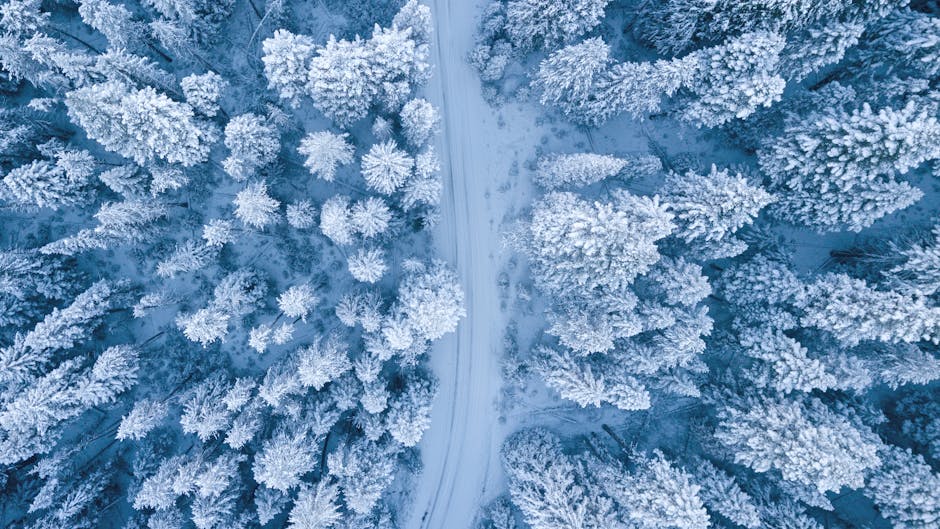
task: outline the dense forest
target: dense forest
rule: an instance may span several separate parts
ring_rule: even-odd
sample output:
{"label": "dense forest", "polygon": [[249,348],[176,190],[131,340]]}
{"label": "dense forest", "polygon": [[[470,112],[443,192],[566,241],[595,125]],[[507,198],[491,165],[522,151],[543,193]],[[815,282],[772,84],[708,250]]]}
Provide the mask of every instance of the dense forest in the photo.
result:
{"label": "dense forest", "polygon": [[[470,504],[478,517],[459,522],[478,529],[940,529],[940,80],[940,3],[928,0],[486,0],[265,0],[1,0],[0,16],[0,526],[12,528],[231,529],[436,529],[436,512]],[[492,416],[500,474],[417,506],[418,489],[445,486],[429,458],[457,457],[489,470],[488,450],[455,426],[471,414]],[[473,139],[491,117],[501,129],[523,130],[526,145],[508,145],[518,159],[500,187],[474,186],[490,168]],[[452,402],[471,398],[457,388],[490,376],[486,371],[460,372],[463,354],[494,356],[501,365],[501,399],[435,407],[442,385]],[[446,21],[475,31],[457,65],[436,17],[465,1],[477,18]],[[501,322],[510,321],[498,351],[464,328],[483,319]],[[469,441],[454,446],[424,436],[436,426]],[[490,306],[483,287],[501,291],[500,306]],[[512,265],[489,277],[496,254]],[[463,67],[478,83],[455,86]],[[497,217],[500,242],[483,234]],[[525,201],[523,208],[505,207],[508,193]]]}

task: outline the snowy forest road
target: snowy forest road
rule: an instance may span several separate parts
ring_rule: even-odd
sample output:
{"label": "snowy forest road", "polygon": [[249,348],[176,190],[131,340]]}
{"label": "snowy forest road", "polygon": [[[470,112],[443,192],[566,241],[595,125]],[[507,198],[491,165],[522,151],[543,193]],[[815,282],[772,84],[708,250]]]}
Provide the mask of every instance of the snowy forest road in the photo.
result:
{"label": "snowy forest road", "polygon": [[499,486],[501,473],[498,458],[500,437],[496,406],[500,386],[499,359],[503,327],[497,286],[499,241],[499,223],[488,210],[491,190],[508,174],[508,161],[498,159],[499,146],[506,131],[498,129],[493,109],[483,100],[479,78],[465,60],[473,42],[478,5],[472,0],[432,0],[431,5],[436,24],[434,52],[436,72],[426,95],[443,113],[443,127],[439,149],[444,177],[444,200],[435,238],[440,255],[455,266],[466,295],[467,316],[455,333],[437,342],[431,354],[431,365],[440,383],[432,414],[432,422],[420,445],[424,467],[413,494],[412,512],[401,521],[405,529],[470,529],[488,485]]}

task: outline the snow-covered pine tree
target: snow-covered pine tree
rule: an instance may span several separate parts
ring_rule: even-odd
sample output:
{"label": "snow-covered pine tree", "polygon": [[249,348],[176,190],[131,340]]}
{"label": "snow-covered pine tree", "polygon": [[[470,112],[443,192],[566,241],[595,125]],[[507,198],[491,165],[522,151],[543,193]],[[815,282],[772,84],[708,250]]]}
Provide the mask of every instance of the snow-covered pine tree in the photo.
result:
{"label": "snow-covered pine tree", "polygon": [[464,307],[464,293],[455,273],[442,261],[434,261],[424,268],[407,274],[399,285],[397,310],[405,319],[409,328],[422,340],[436,340],[455,330],[460,319],[467,315]]}
{"label": "snow-covered pine tree", "polygon": [[348,268],[351,275],[358,281],[369,283],[375,283],[379,281],[387,271],[388,267],[385,261],[385,252],[379,248],[360,248],[356,253],[349,256],[348,261]]}
{"label": "snow-covered pine tree", "polygon": [[355,229],[351,222],[350,203],[349,197],[342,195],[335,195],[324,202],[321,209],[319,226],[322,233],[334,243],[340,245],[347,245],[352,243],[355,233]]}
{"label": "snow-covered pine tree", "polygon": [[334,334],[326,337],[317,338],[308,346],[304,347],[297,351],[297,372],[300,383],[317,391],[322,390],[326,384],[335,380],[352,369],[352,363],[350,362],[347,349],[341,338]]}
{"label": "snow-covered pine tree", "polygon": [[411,176],[414,166],[414,159],[398,147],[394,140],[375,144],[370,148],[369,152],[362,157],[362,173],[368,187],[382,194],[391,195],[400,189]]}
{"label": "snow-covered pine tree", "polygon": [[422,98],[416,98],[405,103],[400,112],[400,120],[404,137],[410,146],[415,149],[420,149],[427,143],[436,132],[440,123],[440,116],[438,110],[429,102]]}
{"label": "snow-covered pine tree", "polygon": [[224,144],[230,150],[230,154],[222,163],[227,173],[237,181],[244,181],[255,174],[256,170],[273,162],[280,149],[280,136],[276,128],[262,117],[256,114],[248,113],[233,117],[225,127],[224,136]]}
{"label": "snow-covered pine tree", "polygon": [[385,419],[386,428],[394,440],[406,447],[412,447],[417,445],[426,430],[430,427],[431,421],[430,415],[432,402],[437,391],[437,384],[435,380],[422,376],[415,375],[405,378],[404,383],[404,389],[392,398]]}
{"label": "snow-covered pine tree", "polygon": [[339,166],[346,165],[352,162],[354,158],[354,148],[348,141],[348,133],[339,134],[326,131],[320,131],[307,134],[301,142],[297,150],[302,155],[306,157],[304,164],[311,174],[328,182],[332,182],[335,177],[336,171]]}
{"label": "snow-covered pine tree", "polygon": [[263,442],[262,447],[255,457],[252,466],[254,478],[257,482],[267,487],[283,492],[287,492],[301,485],[301,476],[314,470],[319,462],[319,454],[317,450],[311,450],[310,447],[318,445],[320,441],[303,427],[295,428],[282,428],[275,432],[272,437]]}
{"label": "snow-covered pine tree", "polygon": [[222,94],[229,84],[224,78],[215,72],[210,71],[203,74],[191,74],[181,79],[180,84],[187,103],[193,107],[196,111],[207,117],[215,117],[221,110],[219,102]]}
{"label": "snow-covered pine tree", "polygon": [[233,202],[236,206],[235,216],[246,225],[252,228],[262,230],[266,227],[278,222],[280,202],[269,195],[266,182],[260,181],[249,184],[237,194]]}
{"label": "snow-covered pine tree", "polygon": [[300,230],[307,230],[315,226],[317,222],[316,210],[310,201],[306,200],[303,200],[287,205],[285,214],[288,225],[293,228]]}
{"label": "snow-covered pine tree", "polygon": [[351,222],[353,228],[363,239],[370,239],[382,234],[388,230],[392,217],[392,213],[388,205],[384,199],[377,197],[369,197],[354,204],[349,211],[349,222]]}
{"label": "snow-covered pine tree", "polygon": [[274,32],[273,36],[264,40],[262,44],[263,54],[262,60],[269,88],[276,90],[281,98],[286,100],[293,109],[299,107],[302,97],[306,95],[308,78],[309,64],[314,54],[315,46],[313,40],[308,36],[294,34],[284,29],[279,29]]}
{"label": "snow-covered pine tree", "polygon": [[327,465],[329,474],[336,477],[339,486],[343,493],[346,507],[355,513],[362,515],[372,512],[385,490],[392,482],[398,448],[384,444],[358,438],[348,443],[344,447],[330,453],[327,458]]}
{"label": "snow-covered pine tree", "polygon": [[303,322],[313,309],[319,303],[320,299],[315,290],[311,285],[305,283],[290,287],[277,298],[278,306],[285,316],[295,319],[300,318]]}
{"label": "snow-covered pine tree", "polygon": [[326,45],[316,50],[315,54],[310,60],[309,78],[306,88],[313,99],[316,108],[339,125],[345,127],[366,116],[376,96],[376,88],[370,76],[370,51],[366,43],[360,39],[352,41],[337,40],[332,35]]}

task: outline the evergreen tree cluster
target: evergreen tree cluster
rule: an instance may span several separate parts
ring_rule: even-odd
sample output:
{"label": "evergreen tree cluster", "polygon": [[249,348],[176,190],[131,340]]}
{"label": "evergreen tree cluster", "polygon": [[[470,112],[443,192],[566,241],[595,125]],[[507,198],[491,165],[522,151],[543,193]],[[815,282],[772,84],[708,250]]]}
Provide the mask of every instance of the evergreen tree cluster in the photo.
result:
{"label": "evergreen tree cluster", "polygon": [[[777,527],[893,527],[899,529],[940,527],[940,430],[937,382],[940,378],[940,283],[934,181],[938,156],[937,56],[940,12],[934,2],[776,0],[755,2],[678,0],[627,3],[498,0],[485,10],[470,61],[495,104],[509,98],[534,99],[551,115],[614,140],[629,123],[619,115],[642,121],[654,155],[595,152],[542,153],[530,164],[532,181],[541,189],[507,237],[529,265],[522,286],[530,280],[546,316],[528,351],[508,353],[523,392],[544,389],[579,408],[600,408],[578,414],[563,405],[554,429],[526,428],[506,439],[502,451],[509,492],[482,510],[480,526],[489,529]],[[555,16],[554,25],[517,16],[522,6]],[[705,154],[676,151],[685,141],[697,141]],[[671,133],[678,137],[673,145],[657,143]],[[828,250],[823,260],[805,257]]]}
{"label": "evergreen tree cluster", "polygon": [[393,484],[417,471],[417,446],[428,426],[438,382],[425,365],[433,342],[454,330],[465,315],[463,289],[448,265],[434,258],[430,237],[442,189],[441,168],[433,149],[442,116],[417,90],[429,77],[430,9],[412,0],[367,40],[303,35],[310,25],[288,25],[290,4],[219,0],[83,0],[74,4],[13,0],[0,4],[0,305],[0,523],[6,527],[249,529],[262,527],[384,529],[395,528],[400,492]]}

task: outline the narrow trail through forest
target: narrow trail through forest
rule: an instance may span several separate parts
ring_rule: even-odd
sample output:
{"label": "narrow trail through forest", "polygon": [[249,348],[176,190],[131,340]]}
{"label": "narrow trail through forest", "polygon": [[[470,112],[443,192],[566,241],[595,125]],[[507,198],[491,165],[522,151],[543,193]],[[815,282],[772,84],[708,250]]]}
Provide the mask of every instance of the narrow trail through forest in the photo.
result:
{"label": "narrow trail through forest", "polygon": [[420,443],[424,468],[413,493],[412,512],[401,521],[405,529],[469,529],[490,483],[494,487],[501,482],[498,454],[501,439],[496,403],[501,384],[499,372],[500,344],[505,321],[501,315],[497,285],[499,245],[499,206],[492,212],[491,193],[507,175],[513,146],[521,144],[506,136],[511,132],[499,127],[494,111],[483,99],[478,76],[465,61],[473,40],[479,6],[472,0],[432,0],[431,5],[436,26],[433,55],[436,69],[427,96],[443,114],[441,142],[438,146],[444,178],[444,195],[440,223],[434,236],[440,255],[455,266],[466,295],[467,318],[462,321],[457,333],[437,342],[431,354],[431,365],[441,384],[434,406],[431,426]]}

